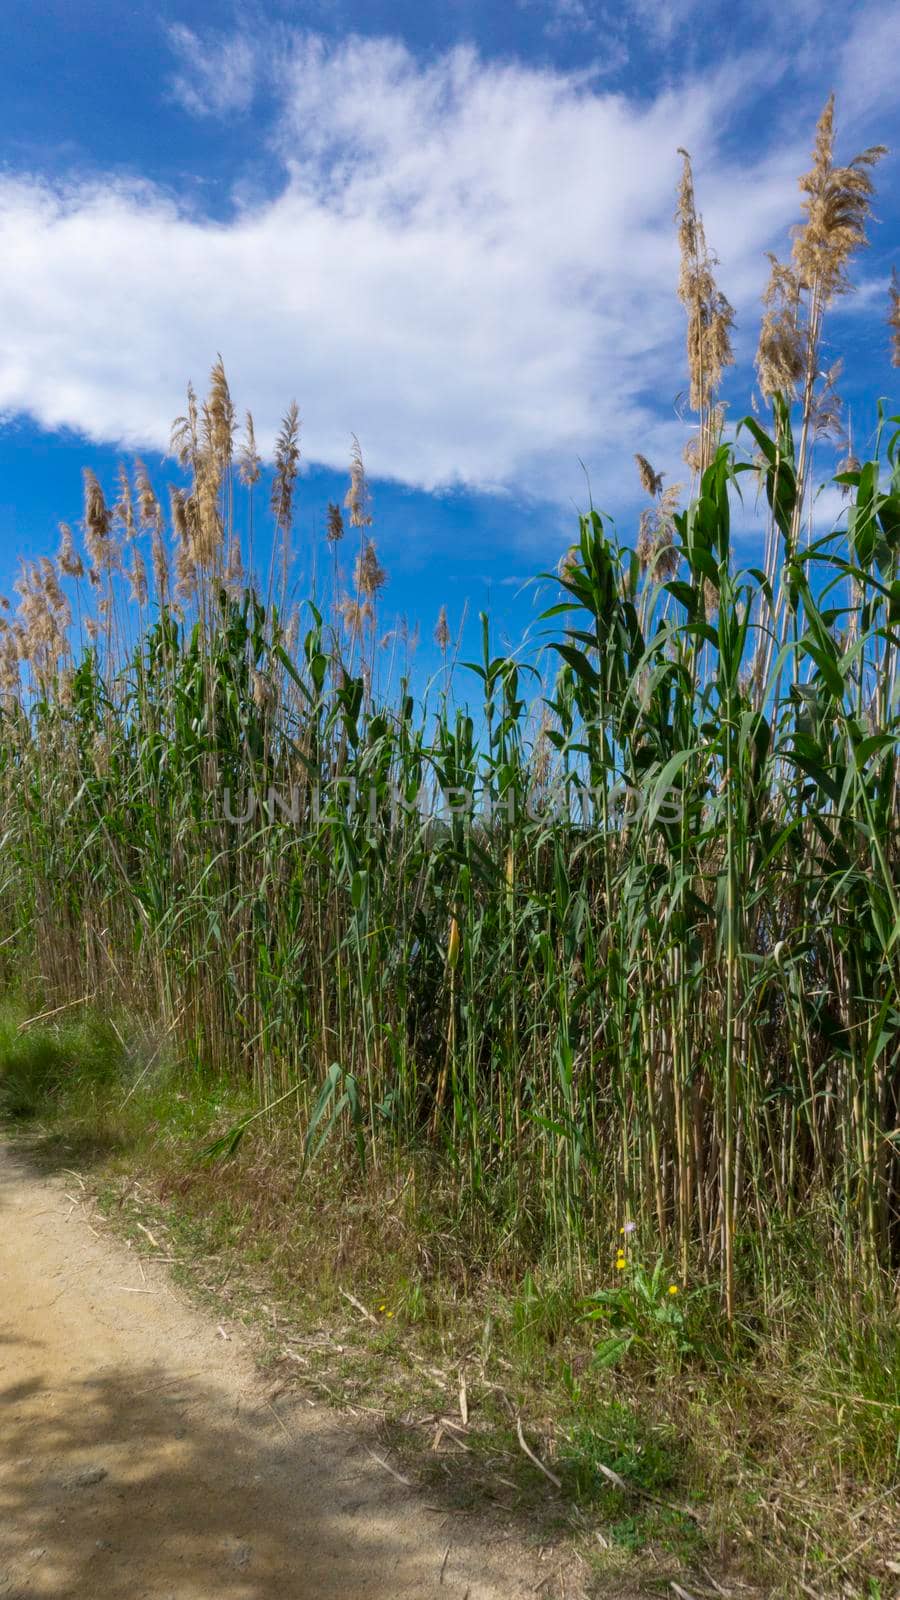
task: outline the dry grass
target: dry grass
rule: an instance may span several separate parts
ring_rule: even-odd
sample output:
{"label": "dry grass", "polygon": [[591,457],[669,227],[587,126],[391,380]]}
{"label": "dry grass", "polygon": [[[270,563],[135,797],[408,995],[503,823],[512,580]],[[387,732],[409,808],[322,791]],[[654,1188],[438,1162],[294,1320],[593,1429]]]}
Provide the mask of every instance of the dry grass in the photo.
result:
{"label": "dry grass", "polygon": [[[395,1465],[445,1506],[487,1510],[519,1522],[523,1536],[555,1545],[560,1562],[581,1551],[603,1584],[614,1579],[653,1594],[661,1581],[680,1581],[694,1594],[710,1572],[728,1595],[795,1596],[800,1582],[822,1596],[876,1593],[894,1555],[898,1487],[886,1406],[893,1329],[862,1302],[852,1347],[823,1261],[796,1240],[806,1277],[766,1324],[744,1328],[741,1353],[708,1298],[691,1306],[681,1352],[649,1318],[640,1344],[612,1368],[597,1360],[604,1329],[584,1318],[587,1301],[556,1270],[461,1220],[441,1168],[417,1160],[347,1184],[345,1154],[337,1147],[302,1185],[303,1147],[297,1129],[280,1124],[265,1145],[247,1146],[223,1167],[195,1162],[214,1101],[196,1123],[176,1087],[120,1110],[120,1096],[95,1098],[86,1119],[83,1089],[57,1101],[49,1128],[30,1139],[38,1159],[82,1171],[113,1225],[130,1233],[140,1251],[170,1259],[177,1274],[228,1325],[238,1319],[256,1330],[260,1354],[280,1386],[295,1384],[375,1426]],[[560,1487],[533,1466],[517,1437],[521,1421],[526,1442]],[[596,1262],[596,1283],[619,1284],[610,1262]],[[93,1142],[88,1150],[77,1143],[87,1125]]]}

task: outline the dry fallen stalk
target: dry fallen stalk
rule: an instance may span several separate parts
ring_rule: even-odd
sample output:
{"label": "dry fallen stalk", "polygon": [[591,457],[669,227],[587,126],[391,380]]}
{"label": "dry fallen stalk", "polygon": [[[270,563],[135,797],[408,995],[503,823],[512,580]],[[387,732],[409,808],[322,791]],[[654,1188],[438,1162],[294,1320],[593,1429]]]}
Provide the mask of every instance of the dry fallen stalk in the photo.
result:
{"label": "dry fallen stalk", "polygon": [[342,1288],[339,1292],[364,1318],[374,1325],[378,1327],[378,1320],[354,1295]]}
{"label": "dry fallen stalk", "polygon": [[406,1487],[411,1488],[412,1486],[411,1482],[392,1466],[382,1457],[368,1447],[366,1447],[369,1456],[395,1479]]}
{"label": "dry fallen stalk", "polygon": [[521,1418],[517,1416],[517,1436],[521,1449],[534,1465],[558,1490],[562,1490],[562,1482],[537,1456],[530,1447],[525,1438],[522,1427]]}

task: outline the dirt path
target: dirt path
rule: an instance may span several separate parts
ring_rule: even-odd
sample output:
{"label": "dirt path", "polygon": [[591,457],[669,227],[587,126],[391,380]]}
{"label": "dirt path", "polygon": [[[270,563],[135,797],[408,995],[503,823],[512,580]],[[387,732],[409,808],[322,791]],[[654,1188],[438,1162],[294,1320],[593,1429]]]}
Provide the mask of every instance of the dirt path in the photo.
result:
{"label": "dirt path", "polygon": [[226,1343],[215,1326],[181,1300],[162,1268],[140,1264],[132,1252],[94,1231],[81,1208],[69,1202],[59,1181],[37,1177],[21,1154],[0,1142],[0,1597],[52,1597],[57,1600],[322,1600],[423,1600],[507,1600],[534,1592],[536,1575],[512,1541],[492,1536],[486,1548],[466,1544],[466,1520],[427,1507],[370,1456],[366,1440],[351,1425],[300,1397],[269,1398],[273,1387],[258,1375],[238,1333]]}

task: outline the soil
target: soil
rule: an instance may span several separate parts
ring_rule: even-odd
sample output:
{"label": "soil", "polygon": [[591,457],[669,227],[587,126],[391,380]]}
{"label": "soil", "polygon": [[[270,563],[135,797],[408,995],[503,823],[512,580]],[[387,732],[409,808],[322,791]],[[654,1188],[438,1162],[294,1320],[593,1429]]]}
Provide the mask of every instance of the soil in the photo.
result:
{"label": "soil", "polygon": [[0,1597],[10,1600],[264,1600],[355,1600],[502,1600],[563,1592],[516,1532],[430,1506],[399,1478],[376,1438],[295,1390],[280,1392],[259,1372],[246,1334],[216,1324],[184,1299],[165,1270],[94,1228],[84,1207],[66,1194],[66,1181],[40,1176],[21,1152],[0,1142]]}

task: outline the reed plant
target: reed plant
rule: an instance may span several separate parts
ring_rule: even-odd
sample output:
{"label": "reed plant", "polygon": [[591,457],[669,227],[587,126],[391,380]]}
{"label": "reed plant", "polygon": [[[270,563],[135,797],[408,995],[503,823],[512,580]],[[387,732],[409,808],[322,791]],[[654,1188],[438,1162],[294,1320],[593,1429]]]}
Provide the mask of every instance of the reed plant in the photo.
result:
{"label": "reed plant", "polygon": [[[881,415],[868,461],[848,455],[834,474],[846,511],[822,531],[814,515],[815,474],[841,428],[833,371],[822,376],[822,325],[865,235],[877,149],[837,166],[830,102],[822,116],[790,262],[773,262],[757,365],[764,410],[727,430],[719,383],[731,359],[732,310],[716,285],[686,155],[678,211],[695,435],[685,451],[689,486],[668,488],[642,455],[637,458],[648,505],[629,542],[591,508],[549,585],[541,652],[498,654],[485,615],[478,659],[460,666],[445,610],[434,631],[442,667],[426,691],[413,693],[410,637],[381,631],[383,585],[362,454],[355,440],[345,506],[331,506],[311,600],[291,603],[297,549],[313,568],[312,538],[295,530],[301,424],[292,405],[277,441],[269,531],[260,532],[261,462],[250,416],[241,436],[221,359],[202,403],[192,394],[172,437],[177,477],[167,513],[144,465],[123,472],[113,500],[87,471],[81,540],[64,527],[58,557],[26,568],[0,626],[0,961],[7,984],[29,977],[51,1007],[82,997],[149,1018],[201,1073],[210,1064],[304,1130],[307,1161],[331,1138],[349,1166],[376,1171],[411,1151],[429,1151],[464,1210],[478,1211],[581,1282],[624,1227],[686,1282],[718,1283],[729,1319],[750,1296],[776,1301],[796,1237],[811,1229],[849,1285],[889,1293],[900,1261],[900,955],[897,652],[900,617],[900,435]],[[732,537],[732,518],[761,502],[761,560],[741,566]]]}

